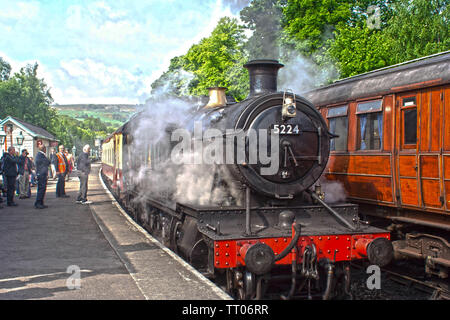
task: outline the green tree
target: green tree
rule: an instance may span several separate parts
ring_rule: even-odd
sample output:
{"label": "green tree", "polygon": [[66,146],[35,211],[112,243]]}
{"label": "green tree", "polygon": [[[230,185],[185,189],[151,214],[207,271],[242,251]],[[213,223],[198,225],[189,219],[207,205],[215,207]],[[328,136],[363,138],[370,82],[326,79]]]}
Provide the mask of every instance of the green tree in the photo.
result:
{"label": "green tree", "polygon": [[369,29],[365,23],[361,26],[356,26],[352,27],[347,25],[342,25],[337,28],[336,37],[331,43],[328,53],[336,63],[342,79],[343,78],[359,74],[390,65],[394,62],[391,53],[392,42],[386,38],[381,30]]}
{"label": "green tree", "polygon": [[0,81],[5,81],[9,79],[11,68],[10,64],[2,58],[0,56]]}
{"label": "green tree", "polygon": [[[248,78],[247,72],[242,68],[242,64],[247,60],[243,52],[244,38],[243,27],[239,25],[236,19],[225,17],[220,20],[210,36],[201,40],[198,44],[194,44],[185,55],[173,58],[167,72],[166,72],[152,84],[152,93],[156,92],[160,90],[165,93],[177,95],[192,95],[199,96],[208,94],[208,87],[220,86],[228,88],[228,94],[233,96],[238,100],[244,99],[246,92],[246,88],[241,86]],[[237,64],[241,68],[236,68]]]}
{"label": "green tree", "polygon": [[385,30],[387,38],[392,42],[391,54],[393,57],[393,62],[398,63],[439,52],[445,51],[450,49],[450,0],[398,0],[393,6],[393,16],[388,20],[388,25]]}
{"label": "green tree", "polygon": [[49,90],[44,80],[37,77],[38,63],[32,65],[28,65],[17,73],[12,77],[5,81],[0,82],[0,117],[4,117],[9,115],[17,117],[23,120],[48,130],[49,119],[55,116],[55,111],[49,107],[53,100]]}
{"label": "green tree", "polygon": [[[289,0],[283,10],[283,27],[286,39],[283,41],[294,46],[302,54],[310,55],[320,48],[326,43],[328,39],[332,38],[332,33],[339,23],[345,23],[349,21],[352,15],[352,5],[356,2],[349,0]],[[296,41],[288,41],[290,39]]]}

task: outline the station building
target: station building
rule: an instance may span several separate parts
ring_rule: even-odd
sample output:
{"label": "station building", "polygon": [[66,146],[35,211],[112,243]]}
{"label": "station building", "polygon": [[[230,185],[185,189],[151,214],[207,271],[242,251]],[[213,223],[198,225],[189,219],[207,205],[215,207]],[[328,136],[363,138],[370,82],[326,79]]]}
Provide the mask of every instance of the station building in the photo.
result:
{"label": "station building", "polygon": [[38,151],[38,145],[42,144],[46,146],[47,150],[47,156],[49,156],[51,147],[58,147],[58,140],[50,133],[44,129],[24,121],[15,117],[9,116],[4,119],[0,119],[0,147],[2,151],[6,151],[11,146],[15,147],[16,151],[20,154],[23,149],[27,149],[29,156],[35,157]]}

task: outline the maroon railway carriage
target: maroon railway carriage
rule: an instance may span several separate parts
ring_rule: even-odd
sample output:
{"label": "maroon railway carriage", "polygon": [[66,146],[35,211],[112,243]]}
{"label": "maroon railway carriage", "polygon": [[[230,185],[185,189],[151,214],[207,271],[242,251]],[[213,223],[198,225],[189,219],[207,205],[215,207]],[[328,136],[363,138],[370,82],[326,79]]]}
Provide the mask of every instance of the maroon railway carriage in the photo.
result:
{"label": "maroon railway carriage", "polygon": [[327,120],[331,131],[340,136],[332,145],[329,164],[325,172],[327,179],[338,181],[345,187],[349,200],[360,205],[361,212],[369,216],[372,221],[386,219],[397,240],[393,243],[397,257],[425,259],[426,272],[448,279],[450,263],[450,59],[450,51],[441,53],[349,78],[307,93],[306,97],[312,101]]}

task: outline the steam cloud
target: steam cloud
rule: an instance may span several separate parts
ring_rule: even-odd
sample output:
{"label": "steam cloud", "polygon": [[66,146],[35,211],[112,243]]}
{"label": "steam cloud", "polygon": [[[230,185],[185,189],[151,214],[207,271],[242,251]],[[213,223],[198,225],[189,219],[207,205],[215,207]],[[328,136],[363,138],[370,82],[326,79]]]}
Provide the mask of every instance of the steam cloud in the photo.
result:
{"label": "steam cloud", "polygon": [[[181,165],[172,163],[169,148],[171,134],[167,128],[187,128],[192,119],[194,112],[206,103],[193,98],[180,98],[168,95],[167,92],[174,92],[171,83],[179,83],[181,76],[186,88],[176,88],[187,92],[187,86],[192,78],[191,73],[181,72],[176,75],[177,81],[167,81],[166,85],[152,93],[152,97],[148,100],[143,111],[137,115],[137,126],[131,130],[133,142],[133,150],[123,150],[129,153],[129,157],[134,158],[138,157],[141,161],[129,161],[127,174],[129,187],[138,187],[139,195],[134,201],[143,202],[149,197],[156,198],[171,206],[176,202],[198,205],[225,205],[240,204],[241,196],[233,182],[219,166],[207,165],[193,165],[187,164]],[[217,184],[216,176],[220,176],[224,180],[221,184]],[[193,158],[195,154],[184,154],[185,157]],[[154,149],[149,158],[149,146]]]}

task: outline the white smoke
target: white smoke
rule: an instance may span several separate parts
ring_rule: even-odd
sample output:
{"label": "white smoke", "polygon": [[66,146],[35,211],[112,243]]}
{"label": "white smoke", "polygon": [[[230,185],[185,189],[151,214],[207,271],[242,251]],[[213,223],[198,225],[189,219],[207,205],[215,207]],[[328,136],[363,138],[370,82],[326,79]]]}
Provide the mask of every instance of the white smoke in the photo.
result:
{"label": "white smoke", "polygon": [[278,87],[280,91],[290,89],[295,93],[301,94],[325,84],[339,77],[338,71],[332,63],[326,64],[320,66],[310,59],[299,55],[289,58],[287,61],[283,61],[285,67],[279,70]]}
{"label": "white smoke", "polygon": [[325,193],[325,197],[324,202],[332,204],[345,202],[347,198],[347,194],[344,186],[341,182],[334,180],[328,180],[324,177],[323,176],[320,180],[320,182],[321,188],[323,193]]}
{"label": "white smoke", "polygon": [[[234,203],[229,199],[239,199],[240,194],[234,190],[232,196],[227,192],[229,186],[234,186],[233,181],[228,181],[230,177],[225,176],[220,167],[213,165],[175,164],[171,158],[171,132],[167,128],[188,128],[193,119],[194,112],[205,105],[192,97],[180,98],[168,95],[167,92],[173,92],[171,85],[176,82],[169,81],[152,93],[152,97],[148,100],[143,111],[135,116],[137,120],[132,122],[136,127],[131,128],[133,150],[126,150],[131,158],[139,156],[139,161],[134,161],[135,166],[129,165],[128,180],[132,187],[141,192],[135,201],[145,201],[147,197],[170,202],[173,206],[174,202],[197,205],[230,205]],[[192,76],[188,73],[178,73],[177,77],[184,77],[183,83],[188,84]],[[190,159],[194,158],[193,152],[187,152],[182,156]],[[224,184],[218,184],[216,177],[221,177],[227,187],[225,191]],[[192,163],[192,161],[181,161],[181,163]],[[154,150],[149,152],[149,148]]]}

